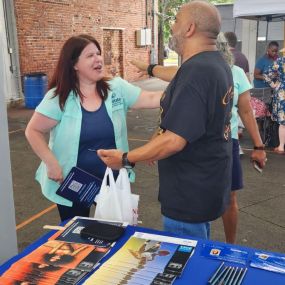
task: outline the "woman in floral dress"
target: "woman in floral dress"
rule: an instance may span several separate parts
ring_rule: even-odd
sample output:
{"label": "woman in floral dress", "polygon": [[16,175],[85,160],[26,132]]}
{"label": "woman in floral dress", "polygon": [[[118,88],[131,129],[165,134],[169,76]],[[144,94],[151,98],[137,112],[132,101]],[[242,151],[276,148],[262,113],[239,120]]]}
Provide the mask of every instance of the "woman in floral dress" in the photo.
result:
{"label": "woman in floral dress", "polygon": [[265,79],[269,84],[273,90],[272,111],[272,120],[277,122],[279,125],[279,146],[274,149],[275,152],[282,154],[284,154],[285,134],[285,58],[284,56],[277,59],[264,75]]}

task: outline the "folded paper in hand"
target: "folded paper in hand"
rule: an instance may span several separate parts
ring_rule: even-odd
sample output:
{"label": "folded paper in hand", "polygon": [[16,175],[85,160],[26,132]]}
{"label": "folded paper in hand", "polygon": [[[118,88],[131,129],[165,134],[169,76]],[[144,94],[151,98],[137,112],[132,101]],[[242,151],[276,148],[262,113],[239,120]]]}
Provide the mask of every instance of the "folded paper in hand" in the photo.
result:
{"label": "folded paper in hand", "polygon": [[65,179],[56,192],[59,195],[71,201],[76,203],[81,204],[87,207],[91,207],[95,197],[99,191],[101,186],[102,180],[91,174],[77,167],[73,167]]}

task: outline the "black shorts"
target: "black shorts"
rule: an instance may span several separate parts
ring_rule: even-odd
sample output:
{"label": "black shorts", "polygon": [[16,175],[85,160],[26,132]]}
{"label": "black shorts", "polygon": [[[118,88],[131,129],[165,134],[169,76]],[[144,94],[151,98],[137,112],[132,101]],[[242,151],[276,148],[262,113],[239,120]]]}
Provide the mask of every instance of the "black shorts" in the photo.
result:
{"label": "black shorts", "polygon": [[232,139],[233,148],[232,151],[233,158],[232,173],[232,183],[231,190],[234,191],[239,190],[243,188],[243,180],[242,169],[240,160],[239,147],[239,141],[236,139]]}

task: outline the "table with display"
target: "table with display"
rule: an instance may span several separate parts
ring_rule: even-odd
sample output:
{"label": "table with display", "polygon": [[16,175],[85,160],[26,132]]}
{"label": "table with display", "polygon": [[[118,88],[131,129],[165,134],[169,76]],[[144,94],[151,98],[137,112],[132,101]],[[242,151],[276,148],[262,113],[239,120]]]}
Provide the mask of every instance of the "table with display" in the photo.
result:
{"label": "table with display", "polygon": [[[224,245],[226,244],[210,240],[205,240],[197,239],[198,241],[195,251],[186,266],[181,277],[177,279],[174,284],[182,284],[205,285],[213,274],[222,261],[220,261],[208,258],[201,255],[201,251],[203,244],[220,245]],[[244,285],[285,285],[285,274],[277,273],[255,268],[249,266],[249,262],[248,260],[246,266],[248,269],[247,273],[242,283]],[[102,260],[101,264],[108,259],[118,250],[119,250],[134,232],[142,232],[154,234],[165,235],[176,237],[177,235],[172,234],[147,228],[128,226],[123,236],[119,239],[111,250]],[[30,245],[23,251],[0,266],[0,276],[14,263],[47,241],[50,236],[55,233],[55,231],[51,231]],[[237,246],[239,245],[232,245],[233,248],[245,250],[249,253],[249,257],[257,250],[252,248]],[[229,265],[236,266],[244,266],[237,263],[225,262]],[[183,238],[193,239],[194,238],[184,236]],[[280,254],[280,256],[285,257],[285,255]]]}

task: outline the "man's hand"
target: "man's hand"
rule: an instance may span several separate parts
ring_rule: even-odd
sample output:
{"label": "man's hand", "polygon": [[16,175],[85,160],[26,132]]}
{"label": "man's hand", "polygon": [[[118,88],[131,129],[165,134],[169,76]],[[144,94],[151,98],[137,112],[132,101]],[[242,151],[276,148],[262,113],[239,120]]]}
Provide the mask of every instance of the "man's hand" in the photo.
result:
{"label": "man's hand", "polygon": [[113,169],[118,169],[122,168],[122,156],[123,152],[119,150],[113,149],[109,150],[105,150],[101,149],[102,150],[98,150],[97,153],[101,160],[109,167]]}
{"label": "man's hand", "polygon": [[263,167],[264,169],[267,160],[266,156],[266,152],[263,150],[254,150],[251,155],[251,160],[254,161],[258,162],[258,163],[262,169]]}
{"label": "man's hand", "polygon": [[148,74],[147,73],[148,64],[147,64],[142,61],[135,60],[131,60],[133,61],[129,62],[137,68],[137,72],[139,76],[140,77],[142,77]]}

